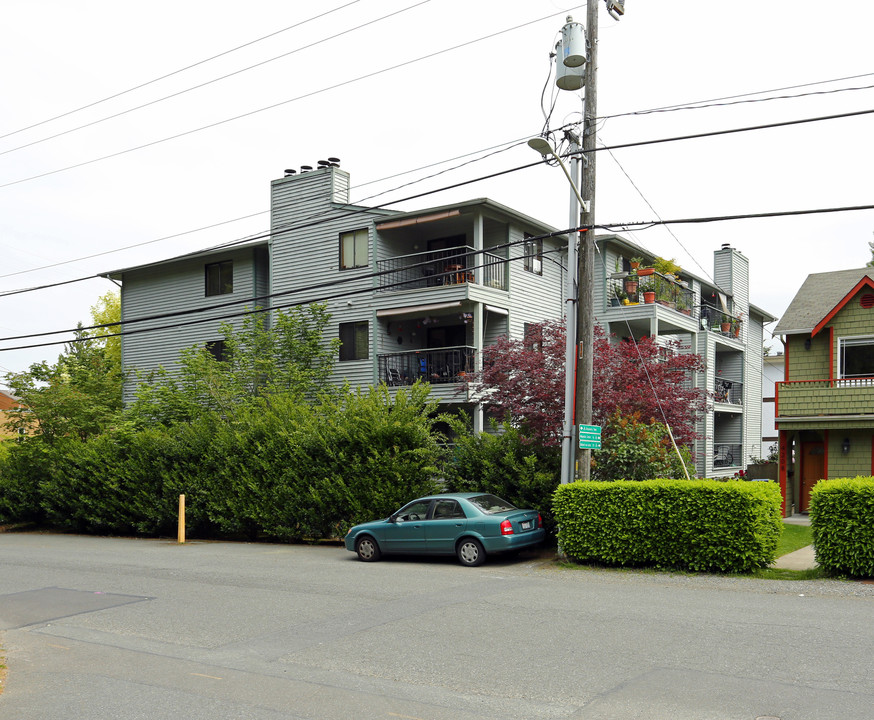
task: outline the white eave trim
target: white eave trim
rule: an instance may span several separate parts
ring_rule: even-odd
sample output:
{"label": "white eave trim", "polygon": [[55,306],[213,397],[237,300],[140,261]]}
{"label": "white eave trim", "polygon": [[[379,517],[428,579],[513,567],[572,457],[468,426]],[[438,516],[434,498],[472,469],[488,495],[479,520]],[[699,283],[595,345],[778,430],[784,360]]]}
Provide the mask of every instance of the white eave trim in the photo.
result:
{"label": "white eave trim", "polygon": [[396,308],[377,310],[376,314],[377,318],[396,316],[398,315],[416,313],[425,313],[440,310],[456,308],[461,306],[461,301],[454,302],[438,303],[426,305],[408,306]]}

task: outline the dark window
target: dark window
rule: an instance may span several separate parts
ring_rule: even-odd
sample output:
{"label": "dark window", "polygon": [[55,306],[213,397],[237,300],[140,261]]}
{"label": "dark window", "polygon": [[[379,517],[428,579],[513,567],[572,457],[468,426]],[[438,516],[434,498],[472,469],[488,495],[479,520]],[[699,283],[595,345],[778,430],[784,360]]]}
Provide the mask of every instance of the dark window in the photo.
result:
{"label": "dark window", "polygon": [[216,341],[207,342],[206,347],[207,350],[217,361],[222,362],[228,359],[229,355],[224,340],[218,340]]}
{"label": "dark window", "polygon": [[466,517],[462,509],[457,501],[445,499],[443,500],[436,500],[433,515],[433,519],[437,520],[442,519],[458,519]]}
{"label": "dark window", "polygon": [[359,322],[340,323],[339,328],[339,337],[341,342],[339,358],[340,361],[362,360],[369,358],[369,325],[367,321]]}
{"label": "dark window", "polygon": [[856,338],[843,338],[839,339],[840,357],[840,378],[874,377],[874,337],[858,337]]}
{"label": "dark window", "polygon": [[542,239],[532,239],[531,234],[525,233],[524,254],[524,270],[538,275],[542,275],[542,267],[543,243]]}
{"label": "dark window", "polygon": [[537,352],[543,352],[543,341],[542,326],[530,323],[524,323],[524,327],[523,332],[525,349]]}
{"label": "dark window", "polygon": [[205,296],[212,296],[233,293],[233,261],[227,261],[207,264],[205,267]]}
{"label": "dark window", "polygon": [[361,229],[350,232],[340,233],[340,269],[347,269],[361,267],[366,267],[368,263],[368,242],[369,234],[367,229]]}

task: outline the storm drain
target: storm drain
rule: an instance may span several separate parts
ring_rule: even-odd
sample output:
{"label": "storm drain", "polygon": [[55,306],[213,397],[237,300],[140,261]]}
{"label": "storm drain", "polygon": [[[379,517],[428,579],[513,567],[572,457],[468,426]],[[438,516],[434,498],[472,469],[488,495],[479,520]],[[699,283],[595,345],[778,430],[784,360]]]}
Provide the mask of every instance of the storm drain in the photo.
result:
{"label": "storm drain", "polygon": [[14,629],[120,606],[152,599],[148,597],[50,587],[4,595],[0,595],[0,629]]}

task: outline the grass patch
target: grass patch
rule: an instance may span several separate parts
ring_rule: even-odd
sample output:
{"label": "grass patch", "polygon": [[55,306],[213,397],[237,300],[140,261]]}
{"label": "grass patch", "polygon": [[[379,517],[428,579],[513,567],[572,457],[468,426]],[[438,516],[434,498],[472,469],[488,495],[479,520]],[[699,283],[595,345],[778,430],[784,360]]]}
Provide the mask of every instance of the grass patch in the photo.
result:
{"label": "grass patch", "polygon": [[755,570],[747,575],[750,577],[769,580],[780,580],[789,581],[808,580],[827,579],[831,580],[840,579],[830,575],[820,567],[810,569],[796,570],[769,567]]}
{"label": "grass patch", "polygon": [[783,531],[779,539],[776,553],[777,558],[812,544],[813,542],[812,528],[807,525],[783,524]]}

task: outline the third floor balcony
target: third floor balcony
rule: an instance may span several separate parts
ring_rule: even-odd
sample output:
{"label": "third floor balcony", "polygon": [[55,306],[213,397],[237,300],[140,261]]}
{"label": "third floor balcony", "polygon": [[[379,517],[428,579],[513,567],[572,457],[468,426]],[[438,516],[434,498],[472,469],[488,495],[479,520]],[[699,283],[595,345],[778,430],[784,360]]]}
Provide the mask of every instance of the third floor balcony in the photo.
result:
{"label": "third floor balcony", "polygon": [[380,292],[455,286],[466,284],[477,284],[502,290],[507,290],[507,259],[491,252],[478,252],[468,245],[453,248],[402,255],[378,261],[379,287]]}

